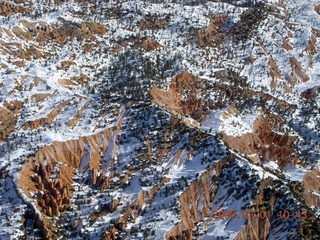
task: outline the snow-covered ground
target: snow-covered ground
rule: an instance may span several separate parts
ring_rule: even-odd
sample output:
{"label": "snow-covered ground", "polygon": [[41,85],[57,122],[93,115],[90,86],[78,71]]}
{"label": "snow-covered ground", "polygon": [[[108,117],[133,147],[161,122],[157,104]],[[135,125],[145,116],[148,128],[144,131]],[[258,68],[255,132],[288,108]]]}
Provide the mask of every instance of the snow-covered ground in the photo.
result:
{"label": "snow-covered ground", "polygon": [[[175,129],[166,145],[168,152],[161,158],[158,150],[164,148],[165,127],[170,128],[171,116],[147,101],[148,91],[152,84],[158,84],[165,90],[171,78],[185,70],[213,85],[219,81],[214,75],[226,69],[234,71],[245,79],[249,90],[266,93],[297,107],[290,116],[283,116],[285,123],[282,127],[298,137],[296,149],[307,169],[319,164],[320,123],[319,106],[319,96],[313,100],[313,105],[300,98],[302,92],[320,85],[319,37],[316,37],[315,54],[305,51],[314,29],[320,30],[320,19],[314,8],[318,1],[314,0],[307,1],[289,0],[282,6],[275,0],[262,1],[277,6],[277,11],[271,11],[258,23],[245,43],[234,41],[228,32],[242,20],[241,16],[249,10],[248,1],[214,2],[183,4],[170,1],[156,3],[141,1],[100,1],[88,6],[70,0],[59,5],[33,0],[32,15],[13,14],[9,17],[0,16],[0,75],[0,106],[4,107],[6,103],[20,102],[23,106],[15,115],[17,121],[14,131],[5,142],[0,143],[0,166],[8,175],[1,180],[0,239],[17,238],[24,235],[24,228],[31,232],[31,226],[24,227],[21,218],[33,203],[21,192],[16,192],[19,169],[26,159],[40,149],[57,141],[66,141],[95,134],[118,125],[121,129],[120,137],[114,131],[101,163],[102,173],[109,177],[112,173],[128,171],[129,166],[139,167],[129,179],[130,185],[120,189],[119,178],[114,179],[114,188],[100,192],[92,186],[83,184],[83,179],[90,178],[87,170],[91,152],[87,151],[80,164],[75,181],[75,190],[72,200],[72,207],[77,210],[77,218],[82,218],[82,233],[89,233],[90,239],[100,238],[102,230],[111,225],[106,223],[119,218],[123,209],[134,201],[142,190],[150,191],[164,177],[171,178],[170,182],[165,184],[154,197],[153,203],[143,207],[146,213],[127,225],[128,230],[141,227],[156,229],[153,238],[160,239],[181,219],[175,208],[179,206],[179,196],[187,186],[179,185],[184,176],[189,183],[226,155],[226,147],[212,135],[221,132],[234,136],[252,132],[253,122],[262,110],[254,98],[252,108],[240,110],[239,114],[222,119],[222,114],[228,107],[210,110],[199,130],[208,133],[206,142],[198,140],[199,149],[194,145],[190,155],[192,133]],[[80,41],[76,39],[68,39],[62,46],[52,39],[38,43],[35,37],[24,39],[15,34],[14,27],[20,27],[23,31],[29,32],[20,20],[45,23],[53,28],[60,28],[67,20],[76,26],[87,22],[101,23],[108,28],[104,35],[95,34],[95,40]],[[201,47],[197,44],[198,31],[207,27],[212,17],[222,13],[228,13],[228,18],[222,27],[221,38],[224,42],[221,46]],[[238,219],[234,221],[218,220],[210,223],[204,240],[214,236],[228,236],[233,239],[239,232],[245,221]],[[243,204],[252,202],[246,195],[236,199],[227,195],[227,183],[221,183],[211,208],[231,209],[239,211]],[[267,178],[280,179],[270,172],[280,171],[277,163],[266,163],[264,167],[253,165],[238,156],[240,160],[234,168],[245,168],[257,172],[254,183]],[[100,217],[90,226],[89,215],[116,198],[121,198],[121,205],[117,211]],[[298,77],[296,83],[290,83],[288,79],[292,73],[290,58],[296,59],[310,79],[305,83]],[[138,42],[148,37],[163,46],[157,50],[149,51],[125,42],[136,38]],[[288,167],[281,170],[288,181],[301,181],[307,170],[303,168]],[[167,23],[155,29],[142,30],[140,25],[146,16],[155,16],[159,19],[167,19]],[[59,84],[59,80],[86,75],[89,81],[70,88]],[[133,87],[133,93],[141,89],[140,99],[146,105],[130,107],[128,103],[133,95],[128,86],[135,81],[141,85]],[[271,58],[280,71],[280,77],[276,79],[276,89],[270,86],[272,82],[271,67],[267,64]],[[32,53],[29,60],[23,57],[21,52],[33,47],[47,56],[40,57]],[[68,70],[58,69],[62,62],[71,59],[74,63]],[[145,153],[148,148],[146,135],[156,136],[151,142],[151,156]],[[28,123],[44,119],[34,130],[28,128]],[[209,98],[214,101],[221,100],[216,92],[208,92]],[[282,45],[285,39],[292,45],[293,50],[285,50]],[[61,218],[74,220],[73,212],[65,212]],[[38,94],[49,94],[46,98],[37,101],[31,100]],[[68,126],[67,122],[75,118],[79,118],[74,127]],[[84,44],[94,44],[90,51],[84,51]],[[274,101],[268,101],[265,107],[273,110]],[[165,198],[165,187],[175,190]],[[80,239],[80,235],[73,236],[79,229],[68,233],[75,239]],[[255,60],[250,64],[244,64],[249,56]],[[275,229],[270,236],[274,238],[280,237]],[[82,199],[92,195],[90,204]],[[45,119],[53,116],[52,123],[47,124]],[[141,230],[135,238],[140,239],[144,237]],[[230,79],[223,84],[230,85],[235,83]],[[60,109],[56,108],[67,101],[71,101]],[[35,85],[35,78],[41,78],[39,85]],[[291,88],[292,93],[285,89],[286,84]],[[111,96],[112,100],[105,100],[104,96]],[[241,186],[240,180],[233,182]],[[21,66],[16,61],[24,61]],[[84,112],[78,112],[85,106]],[[92,13],[94,5],[96,13]]]}

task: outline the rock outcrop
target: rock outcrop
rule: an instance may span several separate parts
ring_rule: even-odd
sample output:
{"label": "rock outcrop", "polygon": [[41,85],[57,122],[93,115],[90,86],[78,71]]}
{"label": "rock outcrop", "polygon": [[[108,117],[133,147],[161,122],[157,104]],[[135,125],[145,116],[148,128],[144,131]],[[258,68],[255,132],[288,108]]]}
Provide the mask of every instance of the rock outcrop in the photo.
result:
{"label": "rock outcrop", "polygon": [[305,98],[305,99],[309,100],[313,99],[316,95],[320,93],[320,86],[315,86],[315,87],[308,89],[301,93],[300,96],[301,98]]}
{"label": "rock outcrop", "polygon": [[142,44],[143,48],[149,51],[155,50],[156,49],[162,47],[160,44],[153,40],[149,38],[145,39],[147,40],[144,40]]}
{"label": "rock outcrop", "polygon": [[306,173],[303,178],[304,189],[303,196],[305,200],[307,205],[311,207],[320,207],[320,171],[315,169]]}
{"label": "rock outcrop", "polygon": [[[276,198],[269,196],[265,193],[268,192],[268,188],[273,185],[272,179],[265,179],[259,183],[259,193],[253,202],[254,206],[250,211],[258,212],[257,217],[247,220],[246,224],[245,224],[237,235],[235,239],[238,240],[244,240],[248,239],[253,240],[257,239],[266,240],[269,234],[270,229],[271,225],[271,214],[273,211]],[[259,217],[261,212],[265,212],[266,217],[263,214],[263,218]],[[267,205],[268,209],[265,209]]]}
{"label": "rock outcrop", "polygon": [[63,101],[59,104],[52,110],[48,113],[46,117],[39,118],[33,121],[29,121],[24,124],[22,128],[26,130],[29,129],[33,130],[39,128],[40,126],[51,125],[53,121],[58,115],[62,109],[70,103],[73,99],[72,98],[64,101]]}
{"label": "rock outcrop", "polygon": [[[230,156],[223,159],[202,174],[198,179],[191,182],[189,186],[180,196],[180,202],[181,206],[180,211],[181,221],[166,233],[165,238],[170,240],[181,239],[193,239],[193,231],[195,227],[195,223],[203,221],[205,217],[209,216],[211,209],[211,204],[219,185],[219,177],[222,168],[226,162],[231,161],[231,157]],[[211,174],[215,171],[215,175]]]}
{"label": "rock outcrop", "polygon": [[221,36],[223,32],[223,30],[219,28],[227,18],[229,14],[218,14],[210,18],[210,24],[206,27],[194,33],[196,36],[198,46],[203,47],[210,46],[215,47],[219,46],[223,43],[223,39]]}
{"label": "rock outcrop", "polygon": [[23,103],[18,101],[14,101],[10,102],[4,102],[2,107],[0,107],[0,142],[4,141],[4,140],[10,136],[10,134],[14,132],[17,122],[17,113],[19,112],[23,105]]}
{"label": "rock outcrop", "polygon": [[291,144],[296,140],[296,137],[277,133],[280,125],[281,125],[282,119],[278,116],[267,114],[260,114],[255,120],[253,126],[253,132],[244,134],[239,137],[225,135],[223,139],[228,145],[231,149],[235,149],[246,155],[255,162],[259,162],[260,160],[269,161],[277,161],[280,166],[284,166],[287,164],[297,164],[299,158],[296,156],[291,148]]}
{"label": "rock outcrop", "polygon": [[145,19],[139,23],[139,26],[142,31],[145,30],[156,30],[165,28],[168,24],[170,20],[170,17],[160,18],[160,17],[156,15],[152,15],[148,14],[150,15],[145,16]]}
{"label": "rock outcrop", "polygon": [[271,71],[270,74],[272,78],[272,81],[270,87],[272,88],[276,88],[276,80],[281,78],[282,75],[281,74],[279,68],[271,57],[270,56],[268,63],[269,66]]}
{"label": "rock outcrop", "polygon": [[[74,191],[72,185],[74,176],[76,169],[81,168],[82,172],[85,168],[91,169],[92,181],[90,184],[99,184],[103,185],[107,178],[97,177],[97,172],[100,172],[100,163],[103,155],[107,149],[114,131],[118,131],[116,126],[97,134],[75,140],[71,140],[64,142],[55,142],[51,145],[40,149],[33,157],[29,158],[23,166],[20,172],[19,185],[22,190],[28,198],[37,200],[36,207],[42,212],[43,216],[38,218],[43,218],[43,228],[45,233],[49,238],[53,236],[53,232],[52,223],[49,217],[59,216],[61,212],[70,206],[70,198]],[[86,157],[89,150],[91,153],[88,160]]]}
{"label": "rock outcrop", "polygon": [[299,81],[306,82],[310,80],[310,78],[308,74],[306,72],[302,67],[300,64],[295,58],[291,57],[290,60],[291,68],[292,70],[291,75],[290,75],[288,80],[291,85],[295,86],[298,82]]}
{"label": "rock outcrop", "polygon": [[187,72],[183,72],[172,79],[170,84],[168,90],[163,90],[158,88],[154,86],[150,91],[151,96],[153,97],[153,101],[173,114],[177,114],[181,116],[191,116],[194,120],[200,121],[205,118],[204,114],[205,110],[202,105],[202,99],[197,97],[197,94],[201,92],[202,81],[191,74]]}
{"label": "rock outcrop", "polygon": [[29,9],[21,5],[23,4],[20,3],[24,3],[27,1],[23,0],[19,1],[15,1],[15,3],[13,3],[9,1],[1,0],[0,3],[0,15],[3,16],[9,16],[13,14],[20,13],[29,13],[30,11]]}

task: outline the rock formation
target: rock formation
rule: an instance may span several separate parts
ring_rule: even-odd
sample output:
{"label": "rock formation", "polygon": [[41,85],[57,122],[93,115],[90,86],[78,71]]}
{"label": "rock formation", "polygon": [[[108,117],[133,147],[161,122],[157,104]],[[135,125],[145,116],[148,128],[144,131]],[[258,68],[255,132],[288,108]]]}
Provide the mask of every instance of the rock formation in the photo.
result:
{"label": "rock formation", "polygon": [[197,97],[197,95],[200,91],[202,84],[201,79],[196,79],[191,73],[185,72],[180,74],[173,78],[169,86],[168,90],[162,90],[154,86],[150,91],[152,97],[154,102],[163,107],[169,111],[175,114],[179,114],[181,116],[190,116],[196,120],[200,121],[205,118],[202,103],[202,99]]}

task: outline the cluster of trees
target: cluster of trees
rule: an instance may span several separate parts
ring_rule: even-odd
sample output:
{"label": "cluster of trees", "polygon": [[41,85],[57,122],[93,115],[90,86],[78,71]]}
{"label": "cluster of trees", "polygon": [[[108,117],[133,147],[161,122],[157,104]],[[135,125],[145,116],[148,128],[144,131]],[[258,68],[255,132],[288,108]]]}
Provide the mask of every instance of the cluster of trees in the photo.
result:
{"label": "cluster of trees", "polygon": [[161,59],[159,53],[155,52],[155,60],[145,55],[145,51],[141,49],[135,50],[127,49],[122,52],[115,54],[112,58],[112,62],[109,67],[105,71],[101,83],[99,87],[101,90],[103,96],[108,99],[117,96],[123,99],[138,100],[143,100],[150,99],[149,90],[153,84],[163,84],[166,78],[174,76],[180,69],[179,61],[178,57],[174,55]]}

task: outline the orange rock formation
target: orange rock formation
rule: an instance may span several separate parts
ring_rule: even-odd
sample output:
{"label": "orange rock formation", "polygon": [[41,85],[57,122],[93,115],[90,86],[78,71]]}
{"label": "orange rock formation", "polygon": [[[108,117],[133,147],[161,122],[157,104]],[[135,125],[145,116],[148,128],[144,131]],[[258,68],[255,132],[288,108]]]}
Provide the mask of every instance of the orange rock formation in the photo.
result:
{"label": "orange rock formation", "polygon": [[182,116],[189,115],[196,120],[200,120],[204,118],[202,107],[202,98],[197,98],[197,94],[200,92],[200,88],[203,82],[200,79],[196,78],[191,74],[187,72],[183,72],[172,79],[168,90],[163,90],[158,88],[154,86],[150,91],[151,96],[153,97],[153,101],[167,110],[172,113],[182,115]]}
{"label": "orange rock formation", "polygon": [[253,127],[253,132],[244,134],[239,137],[225,135],[223,139],[228,145],[232,149],[236,149],[242,153],[254,156],[248,156],[252,160],[256,162],[260,160],[265,160],[278,161],[279,166],[284,166],[289,163],[296,164],[298,160],[298,158],[293,152],[290,147],[291,143],[295,141],[296,137],[286,135],[282,135],[276,132],[282,121],[280,117],[270,114],[262,114],[257,117],[254,122]]}

